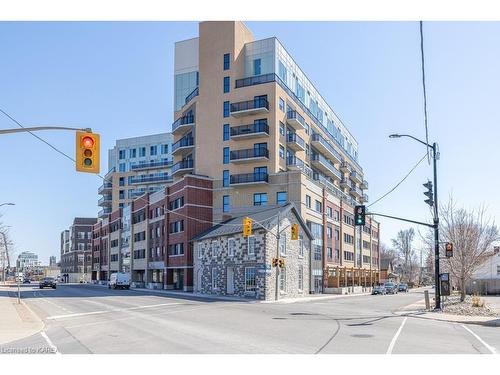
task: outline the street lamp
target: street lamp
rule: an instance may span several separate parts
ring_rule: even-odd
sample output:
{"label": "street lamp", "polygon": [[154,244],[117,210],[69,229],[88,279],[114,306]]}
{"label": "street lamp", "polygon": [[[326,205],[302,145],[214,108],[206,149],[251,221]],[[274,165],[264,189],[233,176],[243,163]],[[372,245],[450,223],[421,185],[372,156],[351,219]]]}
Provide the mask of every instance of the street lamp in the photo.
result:
{"label": "street lamp", "polygon": [[439,158],[439,154],[437,150],[437,143],[435,142],[431,145],[413,136],[405,134],[391,134],[388,138],[400,138],[405,137],[410,138],[422,144],[428,148],[432,150],[433,165],[434,185],[434,200],[433,204],[434,208],[434,216],[433,220],[434,234],[435,265],[435,288],[436,304],[435,308],[440,310],[441,306],[440,290],[439,281],[439,218],[437,192],[437,161]]}

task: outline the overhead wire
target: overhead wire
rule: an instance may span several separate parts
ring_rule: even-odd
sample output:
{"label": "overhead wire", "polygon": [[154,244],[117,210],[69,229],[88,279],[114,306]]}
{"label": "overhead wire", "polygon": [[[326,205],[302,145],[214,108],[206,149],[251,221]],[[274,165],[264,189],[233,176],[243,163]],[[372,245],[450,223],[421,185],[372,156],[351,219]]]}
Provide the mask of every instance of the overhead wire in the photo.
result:
{"label": "overhead wire", "polygon": [[[421,21],[419,22],[420,30],[420,42],[421,60],[422,82],[423,91],[424,109],[424,119],[425,129],[426,143],[429,144],[428,130],[428,126],[427,103],[426,91],[425,68],[424,48],[423,31],[423,22]],[[430,166],[430,157],[429,150],[427,147],[427,155],[428,163]]]}

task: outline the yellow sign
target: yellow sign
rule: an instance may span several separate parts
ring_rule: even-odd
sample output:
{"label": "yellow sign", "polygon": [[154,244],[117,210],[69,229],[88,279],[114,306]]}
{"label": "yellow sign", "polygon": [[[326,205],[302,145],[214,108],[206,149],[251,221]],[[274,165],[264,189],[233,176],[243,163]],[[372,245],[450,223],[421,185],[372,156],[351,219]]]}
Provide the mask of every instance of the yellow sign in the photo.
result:
{"label": "yellow sign", "polygon": [[250,218],[246,217],[243,220],[243,236],[245,236],[246,237],[251,235],[252,233],[252,221]]}

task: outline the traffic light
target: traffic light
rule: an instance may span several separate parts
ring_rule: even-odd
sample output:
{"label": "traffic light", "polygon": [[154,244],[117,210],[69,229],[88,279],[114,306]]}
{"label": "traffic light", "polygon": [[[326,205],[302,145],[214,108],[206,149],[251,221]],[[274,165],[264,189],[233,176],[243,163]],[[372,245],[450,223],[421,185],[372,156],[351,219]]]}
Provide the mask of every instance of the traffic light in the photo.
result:
{"label": "traffic light", "polygon": [[94,173],[98,174],[100,170],[100,139],[99,135],[94,133],[76,131],[76,138],[75,150],[76,154],[76,171],[90,173]]}
{"label": "traffic light", "polygon": [[245,236],[246,237],[251,235],[252,233],[252,221],[250,218],[246,217],[243,220],[243,236]]}
{"label": "traffic light", "polygon": [[299,228],[298,224],[292,224],[291,227],[291,240],[298,240],[298,234]]}
{"label": "traffic light", "polygon": [[272,265],[273,267],[277,267],[278,265],[278,258],[273,258],[272,261]]}
{"label": "traffic light", "polygon": [[425,203],[432,207],[434,205],[433,196],[433,186],[431,181],[429,181],[426,183],[422,185],[428,190],[424,192],[424,194],[428,199],[425,200]]}
{"label": "traffic light", "polygon": [[365,221],[366,209],[365,205],[358,205],[356,206],[355,207],[355,215],[354,219],[355,223],[355,226],[363,226],[365,225]]}
{"label": "traffic light", "polygon": [[448,259],[449,258],[453,257],[453,244],[449,242],[445,244],[445,255]]}
{"label": "traffic light", "polygon": [[283,258],[279,258],[279,266],[280,268],[284,268],[285,266],[285,260]]}

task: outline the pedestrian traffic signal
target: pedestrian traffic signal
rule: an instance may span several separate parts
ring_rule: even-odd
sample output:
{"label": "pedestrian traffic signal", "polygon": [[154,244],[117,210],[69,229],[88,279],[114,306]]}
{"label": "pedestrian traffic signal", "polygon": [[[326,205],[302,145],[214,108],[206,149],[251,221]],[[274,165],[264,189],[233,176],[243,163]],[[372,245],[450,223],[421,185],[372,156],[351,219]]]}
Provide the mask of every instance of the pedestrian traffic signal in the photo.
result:
{"label": "pedestrian traffic signal", "polygon": [[250,218],[246,217],[243,220],[243,236],[245,236],[246,237],[251,235],[252,233],[252,221]]}
{"label": "pedestrian traffic signal", "polygon": [[278,265],[278,258],[273,258],[272,261],[272,265],[273,267],[277,267]]}
{"label": "pedestrian traffic signal", "polygon": [[285,260],[283,258],[279,258],[279,266],[280,268],[284,268],[285,266]]}
{"label": "pedestrian traffic signal", "polygon": [[363,226],[365,225],[365,221],[366,209],[365,205],[358,205],[356,206],[355,207],[355,215],[354,219],[355,223],[355,226]]}
{"label": "pedestrian traffic signal", "polygon": [[445,255],[448,259],[449,258],[453,257],[453,244],[449,242],[445,244]]}
{"label": "pedestrian traffic signal", "polygon": [[94,173],[98,174],[100,170],[100,135],[93,133],[76,131],[76,138],[75,150],[76,154],[76,171],[90,173]]}
{"label": "pedestrian traffic signal", "polygon": [[428,190],[424,192],[424,194],[428,199],[425,200],[425,203],[432,207],[434,205],[433,196],[433,186],[431,181],[429,181],[426,183],[422,185]]}
{"label": "pedestrian traffic signal", "polygon": [[291,240],[298,240],[298,234],[299,228],[298,224],[292,224],[291,227]]}

